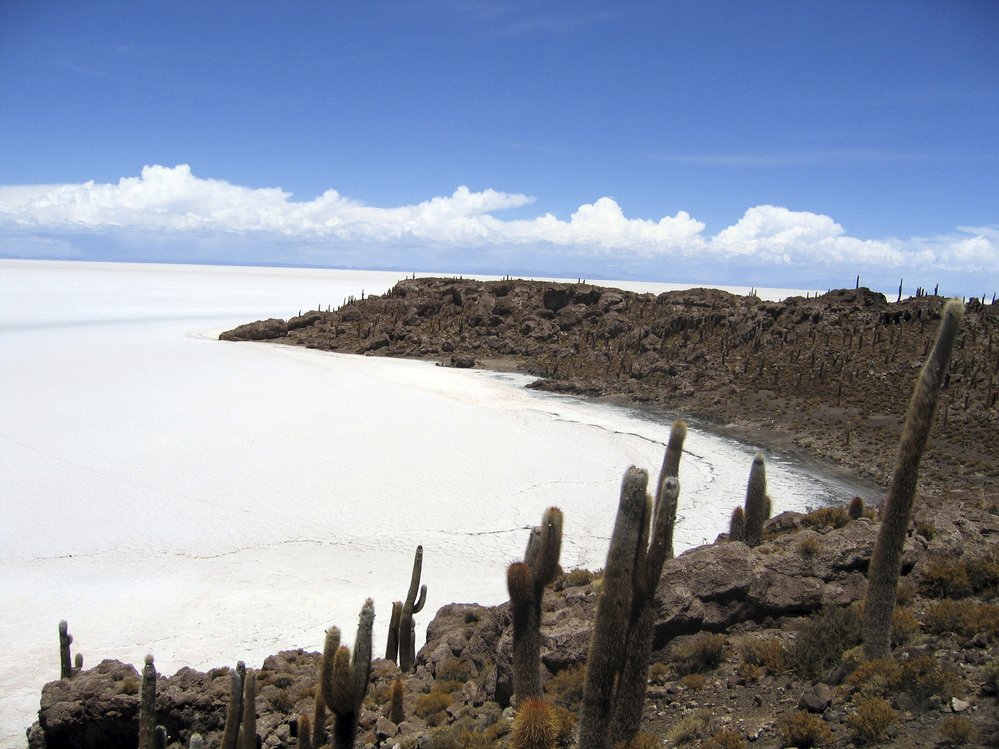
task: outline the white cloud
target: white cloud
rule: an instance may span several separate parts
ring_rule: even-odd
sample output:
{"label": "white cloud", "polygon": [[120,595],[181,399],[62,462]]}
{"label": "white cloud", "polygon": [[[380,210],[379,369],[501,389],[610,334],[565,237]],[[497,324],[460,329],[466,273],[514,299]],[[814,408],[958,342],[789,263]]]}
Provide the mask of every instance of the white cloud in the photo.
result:
{"label": "white cloud", "polygon": [[[875,240],[852,237],[831,216],[772,205],[751,206],[737,222],[713,235],[705,234],[705,224],[683,211],[658,219],[630,218],[611,196],[578,207],[565,221],[549,213],[532,218],[505,220],[495,214],[532,203],[528,195],[458,187],[451,195],[434,197],[418,203],[391,207],[369,206],[330,190],[313,199],[299,202],[280,188],[255,189],[195,176],[187,164],[174,167],[146,166],[138,177],[124,177],[115,184],[94,183],[0,187],[0,242],[14,237],[25,247],[33,237],[112,236],[126,246],[128,237],[153,232],[169,237],[180,233],[186,240],[172,244],[200,247],[226,235],[234,240],[219,240],[213,259],[266,261],[264,248],[280,247],[282,262],[335,263],[380,261],[408,265],[406,257],[488,258],[500,267],[586,268],[588,263],[635,272],[718,272],[741,273],[748,270],[767,278],[779,269],[786,276],[840,279],[872,270],[885,276],[925,277],[949,273],[999,274],[999,226],[960,227],[949,236]],[[235,258],[233,247],[252,248]]]}

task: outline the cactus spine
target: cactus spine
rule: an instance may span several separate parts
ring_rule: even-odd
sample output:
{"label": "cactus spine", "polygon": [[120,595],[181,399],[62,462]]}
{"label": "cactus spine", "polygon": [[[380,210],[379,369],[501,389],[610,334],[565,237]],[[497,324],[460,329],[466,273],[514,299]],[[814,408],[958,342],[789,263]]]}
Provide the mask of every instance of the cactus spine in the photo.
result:
{"label": "cactus spine", "polygon": [[513,679],[514,695],[517,703],[541,695],[540,664],[540,629],[541,611],[544,589],[555,577],[559,569],[559,559],[562,540],[563,515],[557,507],[551,507],[544,512],[541,525],[531,529],[524,561],[511,564],[507,572],[507,582],[513,618]]}
{"label": "cactus spine", "polygon": [[256,714],[255,702],[256,698],[256,673],[252,670],[247,670],[243,683],[244,690],[242,716],[240,734],[240,749],[257,749]]}
{"label": "cactus spine", "polygon": [[919,375],[909,405],[899,445],[891,484],[881,509],[881,522],[868,570],[868,586],[864,604],[863,639],[865,657],[870,659],[887,656],[890,651],[890,629],[904,542],[910,520],[917,482],[919,465],[927,442],[945,374],[964,311],[963,305],[958,300],[950,300],[945,304],[936,342]]}
{"label": "cactus spine", "polygon": [[[678,469],[678,461],[668,458],[664,462],[654,503],[647,493],[648,474],[632,466],[623,477],[619,506],[606,563],[603,587],[598,600],[595,626],[591,637],[578,740],[580,749],[606,749],[611,741],[628,743],[638,732],[646,687],[648,659],[654,633],[652,603],[665,560],[672,552],[672,539],[679,488],[677,478],[667,474]],[[676,446],[672,453],[679,455],[686,429],[681,421],[673,425],[670,442]]]}
{"label": "cactus spine", "polygon": [[761,544],[763,525],[770,516],[771,510],[771,500],[767,494],[766,483],[765,461],[762,453],[757,453],[753,461],[748,482],[745,503],[744,541],[752,548]]}
{"label": "cactus spine", "polygon": [[426,585],[419,585],[422,571],[423,547],[419,544],[415,554],[410,587],[400,616],[398,640],[400,669],[404,672],[414,671],[415,657],[415,628],[413,620],[413,614],[421,612],[425,604],[427,591]]}
{"label": "cactus spine", "polygon": [[156,672],[153,655],[147,655],[142,673],[140,699],[139,732],[139,749],[153,749],[156,745],[156,724],[155,711],[156,689]]}
{"label": "cactus spine", "polygon": [[74,673],[70,647],[73,641],[73,637],[68,631],[68,622],[65,620],[61,620],[58,625],[60,646],[60,678],[64,679],[73,677]]}
{"label": "cactus spine", "polygon": [[230,699],[228,705],[221,744],[221,749],[236,749],[242,709],[243,683],[242,671],[238,668],[230,671]]}
{"label": "cactus spine", "polygon": [[374,617],[374,605],[372,599],[367,599],[359,615],[359,623],[352,656],[349,648],[339,645],[340,631],[335,627],[328,630],[321,669],[321,698],[334,716],[333,749],[353,749],[361,707],[368,688],[371,666],[372,644],[372,632]]}

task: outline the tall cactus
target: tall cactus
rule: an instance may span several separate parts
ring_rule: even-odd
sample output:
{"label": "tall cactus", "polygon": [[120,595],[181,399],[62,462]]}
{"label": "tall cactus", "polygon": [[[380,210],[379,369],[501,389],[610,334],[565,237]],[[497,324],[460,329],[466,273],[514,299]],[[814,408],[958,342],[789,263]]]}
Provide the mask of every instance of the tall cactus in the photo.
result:
{"label": "tall cactus", "polygon": [[139,727],[139,739],[138,743],[139,749],[154,749],[156,745],[156,718],[155,713],[156,691],[156,683],[157,675],[152,654],[146,656],[141,681]]}
{"label": "tall cactus", "polygon": [[367,692],[371,667],[372,645],[372,632],[374,617],[374,605],[372,599],[367,599],[359,615],[359,623],[352,656],[349,648],[339,645],[340,633],[335,627],[328,631],[321,669],[321,698],[334,716],[333,749],[352,749],[356,738],[358,719],[364,698]]}
{"label": "tall cactus", "polygon": [[237,668],[230,671],[230,696],[221,743],[221,749],[236,749],[242,711],[243,691],[243,670]]}
{"label": "tall cactus", "polygon": [[[579,732],[579,749],[606,749],[612,741],[628,743],[638,732],[647,681],[648,660],[654,633],[654,613],[652,606],[665,559],[672,554],[672,540],[679,489],[677,478],[669,473],[678,470],[678,458],[664,460],[654,503],[647,493],[648,474],[632,466],[624,475],[617,515],[606,562],[603,587],[598,600],[596,619],[590,645]],[[686,429],[681,421],[673,425],[668,453],[679,457]]]}
{"label": "tall cactus", "polygon": [[962,302],[951,300],[945,304],[936,342],[919,375],[909,405],[898,449],[893,475],[888,494],[882,505],[879,531],[869,566],[862,632],[865,656],[872,659],[887,656],[890,651],[890,631],[904,542],[911,516],[918,477],[918,470],[935,414],[941,388],[964,312]]}
{"label": "tall cactus", "polygon": [[413,671],[415,662],[415,630],[413,615],[422,611],[426,601],[427,585],[420,585],[423,557],[423,548],[421,544],[416,548],[410,587],[400,615],[398,640],[400,669],[404,672]]}
{"label": "tall cactus", "polygon": [[747,486],[745,507],[744,542],[751,547],[759,546],[762,540],[762,530],[771,513],[771,500],[767,493],[766,474],[764,454],[760,452],[754,457]]}
{"label": "tall cactus", "polygon": [[68,624],[66,620],[61,620],[58,625],[60,646],[60,670],[62,679],[72,678],[74,671],[71,653],[71,645],[73,641],[73,637],[68,631]]}
{"label": "tall cactus", "polygon": [[401,617],[403,604],[400,600],[392,603],[386,647],[385,659],[397,664],[399,653],[399,628]]}
{"label": "tall cactus", "polygon": [[256,673],[252,670],[247,670],[244,681],[243,705],[240,734],[240,749],[257,749],[256,712]]}
{"label": "tall cactus", "polygon": [[533,528],[529,538],[524,561],[511,564],[508,569],[507,580],[513,618],[513,683],[515,699],[519,702],[541,696],[540,663],[540,631],[541,611],[544,588],[553,581],[559,570],[559,559],[562,540],[563,515],[557,507],[551,507],[544,512],[541,525]]}

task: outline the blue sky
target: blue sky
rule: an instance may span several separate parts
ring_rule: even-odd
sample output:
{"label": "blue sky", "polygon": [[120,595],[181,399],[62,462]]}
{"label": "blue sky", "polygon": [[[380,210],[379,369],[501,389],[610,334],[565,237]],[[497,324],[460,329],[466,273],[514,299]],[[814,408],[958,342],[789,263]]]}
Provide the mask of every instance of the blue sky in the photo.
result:
{"label": "blue sky", "polygon": [[429,0],[422,2],[78,2],[6,0],[0,4],[0,256],[317,265],[431,271],[510,273],[823,288],[852,285],[856,275],[875,288],[940,284],[947,294],[981,294],[999,287],[999,2],[544,2]]}

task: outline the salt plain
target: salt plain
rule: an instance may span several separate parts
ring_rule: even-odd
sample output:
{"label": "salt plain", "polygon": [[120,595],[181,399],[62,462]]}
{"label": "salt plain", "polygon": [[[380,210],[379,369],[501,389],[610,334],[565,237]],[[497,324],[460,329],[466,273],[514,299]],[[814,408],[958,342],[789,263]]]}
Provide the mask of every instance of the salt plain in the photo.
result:
{"label": "salt plain", "polygon": [[[370,595],[376,602],[376,654],[385,636],[391,601],[405,597],[415,545],[424,544],[428,606],[416,619],[421,633],[439,606],[456,601],[489,604],[505,601],[505,565],[522,554],[528,529],[551,504],[565,510],[564,566],[602,567],[623,471],[631,464],[657,471],[669,427],[629,410],[525,390],[526,376],[434,367],[431,363],[333,354],[269,344],[235,344],[216,341],[217,333],[242,322],[340,303],[348,296],[384,292],[403,274],[381,272],[0,260],[0,644],[0,747],[24,747],[24,729],[35,719],[41,686],[58,675],[57,622],[66,618],[87,667],[111,657],[138,664],[152,652],[162,674],[187,665],[202,669],[244,660],[252,667],[283,648],[321,649],[324,629],[335,624],[352,633],[362,601]],[[676,541],[678,551],[710,540],[725,527],[731,507],[741,501],[754,448],[694,429],[685,445]],[[858,490],[769,456],[768,475],[776,511],[814,507]],[[658,292],[676,285],[628,283],[624,287]],[[759,290],[762,295],[786,296],[791,290]]]}

